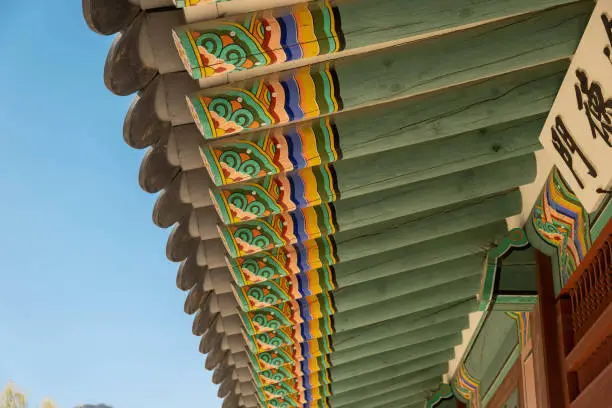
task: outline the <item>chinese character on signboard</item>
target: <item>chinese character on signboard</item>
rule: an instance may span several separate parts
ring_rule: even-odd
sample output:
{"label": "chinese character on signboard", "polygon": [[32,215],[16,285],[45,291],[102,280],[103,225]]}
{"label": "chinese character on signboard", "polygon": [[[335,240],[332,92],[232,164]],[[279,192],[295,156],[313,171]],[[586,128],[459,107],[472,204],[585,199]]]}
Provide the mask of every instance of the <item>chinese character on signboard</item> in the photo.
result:
{"label": "chinese character on signboard", "polygon": [[612,179],[612,16],[612,0],[599,0],[597,4],[554,103],[540,138],[541,143],[552,156],[556,165],[588,211],[594,211],[609,192]]}

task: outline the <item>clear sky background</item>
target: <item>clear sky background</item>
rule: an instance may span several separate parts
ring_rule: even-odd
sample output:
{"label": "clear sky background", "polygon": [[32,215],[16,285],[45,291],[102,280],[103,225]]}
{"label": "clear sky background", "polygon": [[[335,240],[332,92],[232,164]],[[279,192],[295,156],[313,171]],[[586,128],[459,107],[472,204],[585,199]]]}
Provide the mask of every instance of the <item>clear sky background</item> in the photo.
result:
{"label": "clear sky background", "polygon": [[80,0],[37,0],[30,2],[3,1],[0,10],[0,218],[2,229],[0,236],[0,388],[11,379],[27,392],[33,407],[37,408],[44,396],[53,397],[60,408],[72,408],[82,403],[105,403],[117,408],[217,408],[221,406],[197,348],[199,339],[190,333],[192,318],[182,312],[185,295],[175,287],[177,265],[165,260],[165,244],[169,232],[153,225],[151,215],[155,197],[140,190],[137,180],[139,163],[144,152],[131,149],[122,140],[122,123],[131,99],[112,95],[103,85],[102,72],[111,38],[91,33],[82,17]]}

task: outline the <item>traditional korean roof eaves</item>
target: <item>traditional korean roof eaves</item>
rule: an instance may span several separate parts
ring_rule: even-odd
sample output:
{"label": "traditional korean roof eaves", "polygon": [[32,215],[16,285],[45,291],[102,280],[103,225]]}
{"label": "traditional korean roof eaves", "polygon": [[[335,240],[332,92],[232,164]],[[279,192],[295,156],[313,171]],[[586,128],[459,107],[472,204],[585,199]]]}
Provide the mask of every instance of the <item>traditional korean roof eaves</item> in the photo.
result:
{"label": "traditional korean roof eaves", "polygon": [[[152,216],[156,226],[172,228],[167,247],[167,258],[180,263],[176,286],[188,292],[183,310],[194,317],[192,332],[202,337],[200,346],[226,408],[266,406],[367,407],[421,406],[436,389],[468,323],[467,315],[474,310],[486,251],[506,234],[505,218],[521,211],[520,186],[533,181],[539,133],[592,7],[591,2],[567,0],[493,1],[475,6],[466,1],[464,13],[456,13],[457,4],[440,1],[402,3],[399,10],[392,0],[374,3],[364,0],[313,3],[252,14],[248,27],[243,16],[194,23],[192,16],[203,4],[184,12],[168,6],[191,6],[164,0],[98,2],[83,0],[84,14],[93,30],[107,35],[122,29],[111,47],[105,69],[105,83],[116,95],[138,93],[125,119],[124,138],[132,148],[149,148],[141,164],[139,183],[146,192],[159,193]],[[276,48],[257,42],[259,33],[289,30],[287,16],[310,20],[311,33],[298,31],[295,43]],[[212,58],[213,44],[189,42],[206,35],[221,37],[224,47],[254,40],[242,61],[221,53]],[[317,50],[309,49],[308,35],[315,35]],[[231,85],[201,89],[207,83],[225,84]],[[312,61],[334,61],[309,66]]]}

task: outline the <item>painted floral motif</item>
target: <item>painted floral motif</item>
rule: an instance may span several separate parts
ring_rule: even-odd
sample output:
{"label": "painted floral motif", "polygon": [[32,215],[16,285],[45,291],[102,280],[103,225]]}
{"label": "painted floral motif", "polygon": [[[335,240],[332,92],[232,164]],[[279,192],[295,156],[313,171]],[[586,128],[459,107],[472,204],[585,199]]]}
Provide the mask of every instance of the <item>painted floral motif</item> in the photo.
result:
{"label": "painted floral motif", "polygon": [[335,201],[338,197],[335,174],[331,165],[312,167],[287,174],[266,177],[256,182],[242,183],[210,190],[212,201],[224,224],[233,224],[241,222],[270,216]]}
{"label": "painted floral motif", "polygon": [[341,105],[335,71],[328,66],[321,66],[302,68],[280,79],[267,78],[257,81],[249,89],[224,87],[223,93],[213,94],[209,91],[201,91],[187,96],[187,102],[197,127],[205,138],[212,139],[237,133],[243,130],[255,130],[278,124],[288,123],[310,118],[314,118],[341,110]]}
{"label": "painted floral motif", "polygon": [[[229,20],[218,20],[210,22],[192,24],[172,30],[176,47],[186,69],[196,79],[213,76],[234,71],[243,71],[257,67],[339,52],[343,47],[343,38],[340,26],[340,20],[336,15],[337,10],[326,2],[313,2],[309,4],[299,4],[275,13],[269,10],[247,14],[243,21]],[[209,3],[215,0],[177,0],[182,8],[200,2]]]}
{"label": "painted floral motif", "polygon": [[333,207],[329,204],[324,204],[319,206],[300,209],[294,212],[281,214],[266,218],[247,221],[237,224],[218,227],[220,235],[230,257],[234,258],[241,257],[317,238],[335,233],[337,229]]}
{"label": "painted floral motif", "polygon": [[337,131],[329,119],[325,118],[306,124],[292,127],[271,129],[261,136],[252,138],[225,142],[221,141],[209,145],[201,150],[202,157],[213,182],[218,186],[247,181],[266,176],[319,165],[334,162],[341,157]]}
{"label": "painted floral motif", "polygon": [[556,249],[560,274],[559,278],[561,287],[567,282],[588,251],[592,243],[589,225],[589,215],[576,196],[571,190],[563,179],[558,169],[554,168],[549,177],[540,196],[536,202],[532,214],[532,223],[537,233],[543,240]]}
{"label": "painted floral motif", "polygon": [[[227,258],[227,264],[237,286],[245,286],[263,282],[319,268],[329,268],[338,261],[332,236],[315,239],[265,251],[247,257]],[[333,276],[333,270],[328,272]]]}
{"label": "painted floral motif", "polygon": [[273,306],[294,299],[299,299],[306,296],[310,296],[331,291],[335,289],[332,271],[330,268],[322,268],[265,282],[244,287],[234,288],[234,292],[239,304],[244,311],[256,310],[264,307]]}
{"label": "painted floral motif", "polygon": [[269,307],[250,312],[241,312],[239,315],[244,325],[247,334],[252,335],[264,332],[274,331],[284,327],[292,326],[318,319],[334,314],[335,310],[331,296],[329,293],[317,295],[291,301],[273,307]]}

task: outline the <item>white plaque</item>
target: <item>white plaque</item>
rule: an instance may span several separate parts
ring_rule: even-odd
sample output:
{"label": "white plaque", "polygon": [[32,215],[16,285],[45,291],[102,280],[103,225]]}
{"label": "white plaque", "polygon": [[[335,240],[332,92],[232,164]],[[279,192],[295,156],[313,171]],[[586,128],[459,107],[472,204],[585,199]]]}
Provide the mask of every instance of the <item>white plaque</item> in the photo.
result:
{"label": "white plaque", "polygon": [[590,212],[595,210],[610,191],[612,176],[612,0],[599,0],[571,63],[540,136],[540,141],[586,209]]}

